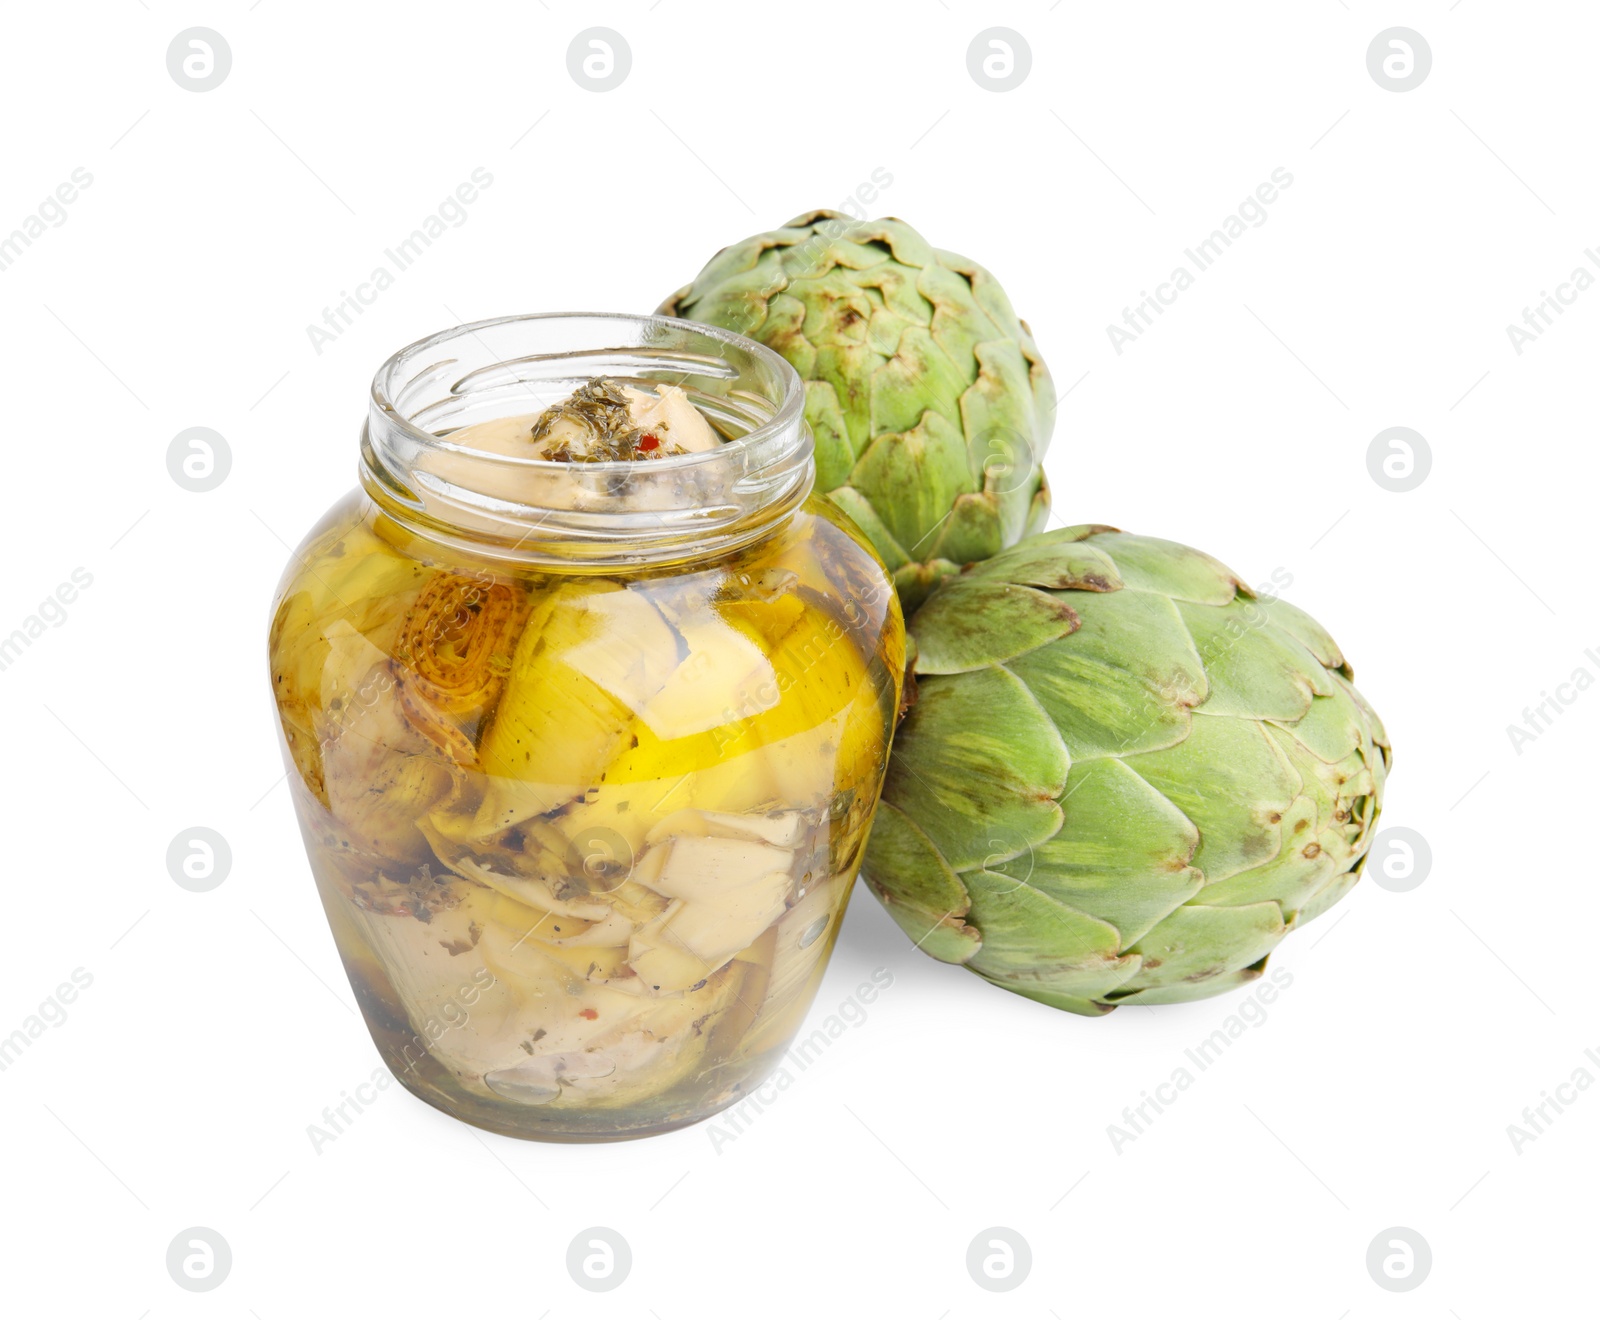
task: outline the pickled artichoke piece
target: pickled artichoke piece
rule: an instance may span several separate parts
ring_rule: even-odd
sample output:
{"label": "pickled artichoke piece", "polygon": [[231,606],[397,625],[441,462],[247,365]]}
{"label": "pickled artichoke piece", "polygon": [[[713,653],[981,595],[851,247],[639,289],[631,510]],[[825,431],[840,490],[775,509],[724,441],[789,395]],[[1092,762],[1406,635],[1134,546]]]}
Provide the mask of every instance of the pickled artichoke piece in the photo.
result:
{"label": "pickled artichoke piece", "polygon": [[561,584],[534,611],[518,643],[505,688],[479,750],[490,782],[473,824],[475,836],[484,837],[578,799],[625,747],[635,711],[665,683],[679,659],[677,636],[644,594],[608,580]]}
{"label": "pickled artichoke piece", "polygon": [[497,1094],[521,1103],[543,1104],[559,1098],[563,1083],[612,1076],[617,1070],[617,1064],[610,1055],[594,1050],[539,1055],[507,1068],[488,1073],[484,1082]]}
{"label": "pickled artichoke piece", "polygon": [[300,571],[295,578],[296,592],[285,597],[284,606],[299,596],[305,598],[307,631],[297,636],[282,632],[275,634],[273,655],[287,658],[306,642],[314,643],[320,638],[316,630],[335,619],[343,619],[385,652],[391,648],[400,624],[431,572],[424,565],[401,554],[366,524],[349,525],[336,520],[336,525],[314,541],[300,559]]}
{"label": "pickled artichoke piece", "polygon": [[471,766],[478,760],[474,742],[477,720],[491,707],[502,686],[508,667],[506,654],[524,622],[528,605],[526,592],[516,584],[442,572],[426,584],[402,622],[393,649],[393,669],[399,683],[403,709],[415,728],[461,764]]}
{"label": "pickled artichoke piece", "polygon": [[742,813],[686,808],[674,812],[653,826],[646,835],[646,842],[655,843],[674,836],[713,834],[756,839],[780,848],[793,848],[799,843],[806,819],[800,811],[775,811],[768,813]]}
{"label": "pickled artichoke piece", "polygon": [[785,999],[798,991],[823,964],[831,943],[828,935],[837,915],[842,914],[844,892],[854,881],[853,875],[843,874],[829,877],[812,888],[784,914],[777,927],[777,937],[771,976],[771,995],[777,999]]}
{"label": "pickled artichoke piece", "polygon": [[[465,525],[480,525],[485,520],[470,507],[451,498],[453,486],[540,508],[606,510],[681,507],[687,495],[700,495],[708,501],[725,497],[716,474],[690,468],[638,482],[617,470],[617,464],[646,465],[653,460],[712,450],[723,441],[681,387],[662,383],[646,389],[599,377],[538,414],[499,418],[464,427],[448,434],[449,447],[422,455],[417,466],[431,478],[420,489],[425,502]],[[541,461],[545,466],[485,465],[482,455]]]}
{"label": "pickled artichoke piece", "polygon": [[327,623],[319,650],[321,662],[310,690],[316,692],[316,707],[321,715],[316,721],[320,741],[329,742],[357,711],[372,703],[380,694],[394,686],[394,679],[387,666],[385,653],[346,619],[336,618]]}
{"label": "pickled artichoke piece", "polygon": [[[603,921],[612,915],[613,909],[603,902],[592,900],[574,900],[559,898],[547,882],[514,875],[507,875],[467,858],[460,858],[453,867],[457,872],[523,905],[535,915],[562,917],[582,923]],[[560,934],[560,927],[552,927],[546,934]]]}
{"label": "pickled artichoke piece", "polygon": [[[370,666],[361,660],[386,656],[401,621],[427,576],[424,567],[397,555],[365,525],[352,526],[335,515],[331,528],[314,537],[300,560],[292,591],[286,592],[276,610],[269,637],[274,694],[291,757],[302,782],[324,806],[328,805],[322,761],[323,716],[331,713],[329,701],[350,697]],[[333,638],[362,638],[369,646],[333,656]],[[338,677],[330,675],[330,660]]]}
{"label": "pickled artichoke piece", "polygon": [[[787,871],[756,876],[731,892],[720,894],[717,899],[683,903],[662,922],[665,936],[701,961],[701,976],[718,969],[762,934],[784,911],[784,900],[790,887]],[[630,942],[630,961],[641,974],[645,974]]]}
{"label": "pickled artichoke piece", "polygon": [[[652,705],[634,726],[633,739],[607,778],[610,783],[660,779],[672,790],[661,806],[671,809],[691,805],[745,810],[776,801],[811,805],[828,796],[835,775],[877,774],[884,755],[884,716],[874,688],[862,682],[866,671],[852,645],[828,639],[821,619],[795,600],[776,605],[782,616],[768,621],[786,644],[773,648],[759,628],[730,621],[728,632],[740,633],[755,652],[771,654],[767,677],[722,700],[721,721],[696,733],[693,719],[661,721],[676,737],[664,737],[649,723],[661,710]],[[841,747],[850,759],[835,767]],[[692,653],[679,670],[694,663]],[[715,719],[708,709],[700,720]]]}
{"label": "pickled artichoke piece", "polygon": [[639,711],[639,719],[658,739],[669,741],[713,730],[775,707],[782,699],[773,665],[763,651],[746,635],[717,619],[681,624],[678,630],[687,654]]}
{"label": "pickled artichoke piece", "polygon": [[[580,464],[600,462],[641,462],[714,449],[721,443],[719,436],[681,387],[661,382],[645,389],[602,377],[587,382],[571,394],[536,414],[515,415],[478,423],[450,432],[447,439],[459,450],[521,458]],[[565,474],[540,473],[547,481],[561,481]]]}
{"label": "pickled artichoke piece", "polygon": [[604,377],[590,380],[566,399],[538,414],[528,431],[526,440],[534,457],[566,462],[639,461],[713,449],[720,441],[681,387],[663,384],[648,392]]}
{"label": "pickled artichoke piece", "polygon": [[429,1053],[466,1078],[473,1078],[508,1061],[520,1032],[520,1002],[512,987],[488,974],[475,952],[465,956],[450,951],[476,945],[492,924],[493,895],[485,891],[464,890],[457,905],[427,924],[346,905],[341,922],[362,942],[364,955],[352,960],[375,973],[405,1016],[414,1034],[414,1046],[404,1051],[405,1063],[417,1064]]}
{"label": "pickled artichoke piece", "polygon": [[[638,447],[644,453],[660,452],[663,448],[669,453],[710,451],[721,443],[720,438],[681,387],[658,383],[651,392],[628,386],[623,387],[633,424],[644,432]],[[646,448],[645,443],[652,434],[661,442],[659,447]]]}
{"label": "pickled artichoke piece", "polygon": [[453,795],[461,772],[438,756],[437,750],[406,721],[393,682],[383,683],[388,670],[381,664],[372,666],[356,688],[368,696],[355,696],[320,723],[328,806],[335,821],[347,832],[349,844],[359,850],[396,860],[419,861],[429,854],[428,842],[416,822]]}
{"label": "pickled artichoke piece", "polygon": [[559,829],[547,822],[534,822],[527,835],[553,836],[553,848],[544,848],[534,857],[525,836],[521,851],[500,842],[461,843],[444,836],[429,819],[418,826],[441,863],[456,874],[491,889],[536,912],[548,912],[582,921],[602,921],[616,910],[637,926],[659,914],[667,906],[664,897],[630,879],[632,867],[617,876],[590,877],[566,846]]}
{"label": "pickled artichoke piece", "polygon": [[501,1033],[502,1058],[482,1079],[490,1089],[509,1098],[518,1089],[527,1103],[553,1103],[563,1090],[588,1100],[619,1104],[634,1095],[655,1093],[706,1066],[711,1026],[737,1002],[744,973],[735,967],[701,979],[692,991],[656,996],[642,996],[637,977],[626,974],[600,950],[550,949],[504,924],[503,919],[490,923],[480,944],[488,967],[519,1003],[513,1027]]}
{"label": "pickled artichoke piece", "polygon": [[639,924],[619,909],[611,909],[605,917],[592,923],[582,932],[548,939],[547,943],[564,948],[624,948],[628,946]]}
{"label": "pickled artichoke piece", "polygon": [[[571,948],[548,942],[541,942],[539,948],[552,965],[560,965],[575,986],[603,986],[607,991],[639,998],[646,992],[626,963],[626,946],[607,946]],[[587,990],[574,988],[567,991],[581,1001]]]}
{"label": "pickled artichoke piece", "polygon": [[655,790],[649,783],[619,782],[616,768],[607,769],[605,782],[590,787],[581,798],[549,823],[563,840],[564,858],[576,860],[581,870],[602,876],[608,872],[627,875],[644,848],[645,838],[653,820],[655,804],[672,786],[665,783]]}
{"label": "pickled artichoke piece", "polygon": [[[717,970],[708,960],[690,949],[666,930],[668,923],[684,909],[685,903],[676,901],[659,917],[638,929],[630,939],[626,961],[637,975],[646,994],[657,995],[684,991],[696,986]],[[731,960],[731,952],[722,962]]]}
{"label": "pickled artichoke piece", "polygon": [[793,851],[755,840],[693,833],[677,835],[654,844],[635,875],[640,882],[674,901],[662,915],[637,931],[629,946],[629,965],[655,990],[685,989],[708,976],[749,945],[782,914],[792,883]]}
{"label": "pickled artichoke piece", "polygon": [[662,800],[658,809],[669,810],[685,806],[741,812],[751,812],[767,808],[781,801],[778,781],[772,770],[765,749],[756,749],[700,768],[676,781],[670,796]]}
{"label": "pickled artichoke piece", "polygon": [[[647,875],[642,863],[638,879],[664,896],[717,907],[733,923],[765,917],[749,936],[759,933],[780,912],[795,852],[750,839],[688,834],[680,835],[656,845],[664,858],[658,869]],[[732,946],[736,949],[749,942],[748,937]]]}
{"label": "pickled artichoke piece", "polygon": [[828,877],[826,881],[813,887],[783,915],[776,927],[766,1005],[741,1048],[754,1055],[789,1038],[799,1026],[825,968],[849,887],[854,881],[853,871]]}
{"label": "pickled artichoke piece", "polygon": [[[746,633],[771,658],[782,700],[769,710],[742,712],[742,723],[724,739],[724,753],[782,741],[797,733],[818,728],[849,709],[866,685],[866,666],[858,650],[833,619],[807,606],[797,594],[766,601],[742,600],[719,605],[718,612],[734,627]],[[816,783],[814,765],[810,781]]]}

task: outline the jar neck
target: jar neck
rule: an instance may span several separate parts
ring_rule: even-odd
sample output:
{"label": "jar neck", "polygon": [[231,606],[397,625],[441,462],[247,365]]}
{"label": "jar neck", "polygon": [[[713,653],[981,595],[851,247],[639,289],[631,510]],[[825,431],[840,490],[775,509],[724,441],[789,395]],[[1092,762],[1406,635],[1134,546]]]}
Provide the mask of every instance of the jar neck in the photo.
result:
{"label": "jar neck", "polygon": [[[803,389],[793,369],[772,351],[728,332],[672,318],[594,314],[512,317],[456,327],[395,353],[377,374],[361,443],[360,477],[364,489],[384,513],[420,536],[479,556],[578,569],[666,563],[727,553],[766,535],[806,499],[815,480],[811,435],[803,420]],[[564,463],[487,452],[452,442],[452,434],[486,421],[539,412],[599,375],[644,388],[667,383],[683,389],[726,441],[709,451],[634,462]]]}

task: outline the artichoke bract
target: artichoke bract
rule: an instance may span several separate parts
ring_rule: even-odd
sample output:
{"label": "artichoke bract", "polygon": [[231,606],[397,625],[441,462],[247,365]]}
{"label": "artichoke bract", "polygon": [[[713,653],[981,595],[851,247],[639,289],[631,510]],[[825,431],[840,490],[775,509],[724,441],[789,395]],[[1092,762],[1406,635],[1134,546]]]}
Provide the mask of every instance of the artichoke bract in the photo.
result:
{"label": "artichoke bract", "polygon": [[805,380],[805,416],[814,436],[818,487],[864,531],[893,575],[904,606],[912,609],[940,579],[964,564],[992,556],[1045,524],[1049,502],[1041,465],[1054,422],[1055,390],[1026,323],[1019,319],[996,279],[975,262],[934,248],[910,226],[896,219],[856,220],[835,211],[814,211],[720,251],[691,284],[664,302],[660,312],[735,330],[781,353]]}
{"label": "artichoke bract", "polygon": [[1351,683],[1352,671],[1329,634],[1303,611],[1264,592],[1259,596],[1217,560],[1179,544],[1083,525],[1037,535],[941,584],[913,619],[918,696],[898,733],[864,868],[869,885],[920,948],[1018,994],[1073,1013],[1101,1014],[1121,1003],[1164,1004],[1211,996],[1254,978],[1285,933],[1324,912],[1355,884],[1374,832],[1391,752],[1380,719]]}

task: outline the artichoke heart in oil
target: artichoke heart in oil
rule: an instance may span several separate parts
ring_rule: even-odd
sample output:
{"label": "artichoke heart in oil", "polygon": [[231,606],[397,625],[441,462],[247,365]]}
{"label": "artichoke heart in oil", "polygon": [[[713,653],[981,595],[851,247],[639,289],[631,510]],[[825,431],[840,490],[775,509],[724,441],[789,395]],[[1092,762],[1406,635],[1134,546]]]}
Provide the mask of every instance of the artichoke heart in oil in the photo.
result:
{"label": "artichoke heart in oil", "polygon": [[[813,995],[855,877],[885,768],[906,657],[895,593],[865,540],[813,501],[753,543],[685,565],[577,573],[483,559],[423,541],[358,497],[337,508],[305,546],[278,597],[270,658],[298,811],[339,950],[387,1061],[418,1094],[506,1131],[534,1111],[570,1133],[591,1120],[597,1134],[654,1128],[738,1097],[787,1042],[769,1024],[796,1021]],[[542,414],[501,419],[450,434],[455,448],[543,458],[521,478],[544,503],[592,499],[591,464],[652,466],[725,443],[681,392],[597,380]],[[613,481],[610,499],[625,507],[630,487]]]}

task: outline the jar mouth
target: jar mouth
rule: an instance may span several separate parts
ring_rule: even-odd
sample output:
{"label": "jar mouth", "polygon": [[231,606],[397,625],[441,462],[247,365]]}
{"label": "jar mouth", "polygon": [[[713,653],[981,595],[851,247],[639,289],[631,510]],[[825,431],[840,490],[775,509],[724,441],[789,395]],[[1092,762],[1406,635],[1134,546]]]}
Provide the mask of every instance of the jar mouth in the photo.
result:
{"label": "jar mouth", "polygon": [[[373,378],[368,419],[362,438],[361,483],[385,512],[422,534],[499,557],[600,565],[687,556],[746,543],[807,496],[814,478],[811,435],[803,420],[804,388],[795,370],[772,349],[717,327],[664,316],[608,313],[547,313],[496,318],[461,325],[421,339],[390,356]],[[450,435],[478,423],[542,411],[597,375],[644,387],[667,383],[684,389],[724,441],[712,450],[636,461],[573,463],[493,453],[452,442]],[[581,492],[577,500],[547,498],[557,489]]]}

